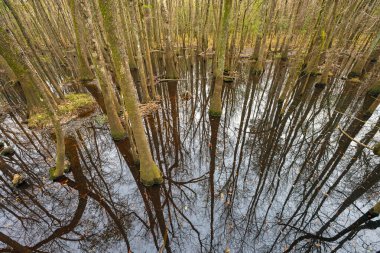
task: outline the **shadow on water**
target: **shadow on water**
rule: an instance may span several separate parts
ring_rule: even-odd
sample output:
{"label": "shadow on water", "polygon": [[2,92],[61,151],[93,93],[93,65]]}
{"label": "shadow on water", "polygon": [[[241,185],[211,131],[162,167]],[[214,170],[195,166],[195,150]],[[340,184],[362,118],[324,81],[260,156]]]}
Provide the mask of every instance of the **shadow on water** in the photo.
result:
{"label": "shadow on water", "polygon": [[[21,121],[22,115],[9,114],[0,126],[0,132],[5,145],[13,147],[17,153],[0,157],[0,241],[0,252],[251,252],[375,252],[380,249],[379,197],[380,161],[370,149],[379,139],[380,115],[378,98],[371,93],[371,80],[359,82],[332,77],[327,85],[318,84],[318,77],[302,73],[283,96],[282,92],[290,77],[288,62],[278,59],[268,62],[263,73],[254,73],[244,61],[239,64],[239,75],[233,83],[225,83],[223,91],[223,115],[220,119],[207,115],[212,78],[210,62],[202,58],[195,61],[183,62],[180,81],[159,82],[156,89],[161,98],[159,109],[144,117],[144,121],[152,153],[164,176],[166,182],[160,186],[144,187],[139,180],[139,167],[134,158],[130,138],[115,142],[110,138],[107,126],[96,117],[86,121],[78,128],[69,130],[65,138],[66,154],[71,171],[56,183],[49,182],[47,172],[54,161],[54,141],[49,131],[30,131]],[[22,188],[11,184],[15,174],[20,174],[26,181]],[[91,94],[99,95],[98,91],[89,84]]]}

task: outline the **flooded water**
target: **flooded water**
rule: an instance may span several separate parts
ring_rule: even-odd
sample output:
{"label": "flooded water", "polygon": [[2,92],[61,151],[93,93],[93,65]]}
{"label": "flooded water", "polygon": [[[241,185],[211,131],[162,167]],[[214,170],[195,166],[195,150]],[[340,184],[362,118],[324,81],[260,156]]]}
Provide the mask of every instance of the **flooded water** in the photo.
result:
{"label": "flooded water", "polygon": [[[250,75],[248,65],[240,62],[235,81],[224,85],[222,118],[213,118],[208,115],[209,93],[212,83],[211,62],[202,58],[192,62],[183,60],[180,81],[160,82],[157,87],[161,98],[159,109],[143,119],[153,155],[164,175],[164,185],[146,188],[139,181],[139,172],[132,158],[129,139],[118,142],[112,141],[107,126],[99,112],[80,124],[66,126],[66,151],[72,170],[60,184],[49,181],[48,171],[54,162],[54,141],[48,131],[39,132],[28,130],[16,115],[7,115],[0,127],[2,139],[17,152],[11,157],[1,157],[0,192],[0,238],[19,252],[273,252],[376,252],[380,250],[380,221],[368,211],[379,201],[380,161],[371,150],[358,143],[371,147],[379,140],[379,108],[372,113],[368,112],[374,98],[366,94],[366,86],[335,76],[326,87],[315,86],[318,77],[301,74],[286,101],[279,101],[280,93],[289,75],[287,63],[280,60],[267,61],[263,75]],[[27,176],[27,185],[16,189],[12,185],[12,176],[17,172]],[[7,244],[0,243],[1,252],[7,251]]]}

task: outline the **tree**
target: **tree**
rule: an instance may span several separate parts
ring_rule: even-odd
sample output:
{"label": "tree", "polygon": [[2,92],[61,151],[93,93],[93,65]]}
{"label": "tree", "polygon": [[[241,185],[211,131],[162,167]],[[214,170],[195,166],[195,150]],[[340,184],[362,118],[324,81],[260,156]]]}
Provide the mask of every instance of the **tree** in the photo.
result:
{"label": "tree", "polygon": [[227,41],[228,35],[230,16],[232,5],[232,0],[225,0],[223,6],[223,14],[221,22],[220,30],[219,34],[217,38],[216,57],[216,66],[214,72],[214,76],[215,80],[213,93],[212,94],[210,103],[209,114],[213,116],[221,116],[222,112],[222,95],[223,81],[223,77],[225,62],[225,58]]}

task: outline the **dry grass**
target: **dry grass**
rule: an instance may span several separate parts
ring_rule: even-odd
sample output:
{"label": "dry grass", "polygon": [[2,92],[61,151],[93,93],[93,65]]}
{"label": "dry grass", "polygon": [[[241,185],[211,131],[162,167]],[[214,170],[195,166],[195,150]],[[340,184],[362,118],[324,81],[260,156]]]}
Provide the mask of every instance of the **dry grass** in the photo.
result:
{"label": "dry grass", "polygon": [[145,104],[140,104],[139,109],[142,116],[143,117],[145,117],[151,114],[152,114],[157,111],[160,107],[159,101],[153,101]]}

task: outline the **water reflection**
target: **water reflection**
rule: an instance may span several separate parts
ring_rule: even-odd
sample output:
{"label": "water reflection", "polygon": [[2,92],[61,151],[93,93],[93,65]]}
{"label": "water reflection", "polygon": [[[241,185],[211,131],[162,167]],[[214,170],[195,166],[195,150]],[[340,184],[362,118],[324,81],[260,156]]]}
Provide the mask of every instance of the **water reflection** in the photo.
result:
{"label": "water reflection", "polygon": [[[378,130],[380,125],[378,101],[369,91],[373,80],[341,80],[339,76],[331,77],[327,85],[318,84],[319,77],[301,73],[294,83],[289,81],[294,75],[288,62],[278,59],[268,62],[262,74],[253,72],[243,61],[240,65],[239,76],[233,84],[225,83],[223,94],[224,117],[220,118],[208,117],[207,108],[212,80],[210,73],[211,63],[202,58],[192,62],[184,62],[180,81],[162,82],[156,87],[161,99],[159,110],[147,115],[144,120],[152,152],[165,177],[165,185],[147,188],[141,185],[130,139],[114,142],[110,137],[106,126],[96,120],[89,120],[82,123],[81,127],[67,128],[66,150],[71,169],[58,183],[50,183],[47,172],[53,162],[54,138],[48,131],[38,133],[28,129],[21,122],[22,115],[10,113],[0,127],[1,135],[6,145],[14,148],[17,152],[12,156],[0,157],[1,251],[24,252],[231,252],[333,252],[339,250],[343,252],[376,252],[379,248],[379,225],[375,205],[379,201],[380,161],[369,148],[379,140]],[[16,172],[27,179],[26,187],[12,186],[12,179]]]}

